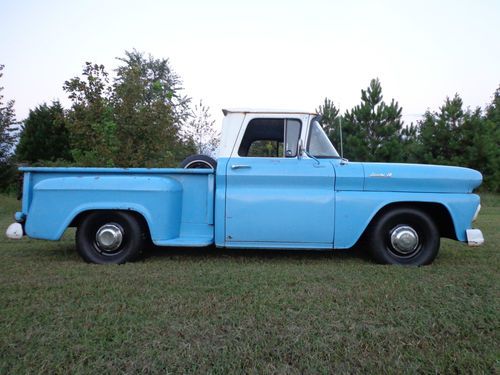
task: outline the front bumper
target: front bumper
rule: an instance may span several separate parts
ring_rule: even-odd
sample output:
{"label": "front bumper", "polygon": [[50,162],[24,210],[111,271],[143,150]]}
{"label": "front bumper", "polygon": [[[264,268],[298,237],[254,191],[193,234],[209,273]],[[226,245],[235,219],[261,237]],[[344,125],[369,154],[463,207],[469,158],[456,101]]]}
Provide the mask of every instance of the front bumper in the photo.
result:
{"label": "front bumper", "polygon": [[479,229],[467,229],[466,232],[467,242],[469,246],[480,246],[485,243],[484,242],[484,238],[481,230]]}

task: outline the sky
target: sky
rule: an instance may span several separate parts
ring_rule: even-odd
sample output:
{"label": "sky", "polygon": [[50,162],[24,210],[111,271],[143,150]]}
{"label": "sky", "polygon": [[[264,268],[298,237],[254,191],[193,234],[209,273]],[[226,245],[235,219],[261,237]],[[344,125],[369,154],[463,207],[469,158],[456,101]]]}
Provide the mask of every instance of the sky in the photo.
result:
{"label": "sky", "polygon": [[327,96],[343,111],[359,103],[361,89],[366,88],[373,77],[381,80],[385,101],[395,99],[402,105],[405,122],[415,121],[428,109],[437,110],[446,97],[459,93],[468,107],[485,106],[500,83],[500,0],[370,1],[366,0],[338,1],[333,0],[281,1],[266,0],[238,1],[152,0],[132,1],[124,0],[54,1],[0,0],[0,63],[5,65],[4,76],[0,82],[5,99],[14,99],[18,121],[24,119],[36,105],[58,99],[67,107],[71,104],[62,88],[64,81],[80,74],[86,61],[102,64],[111,72],[119,65],[116,58],[133,49],[161,58],[168,58],[174,71],[181,77],[185,94],[209,106],[214,119],[220,124],[222,108],[249,107],[315,110]]}

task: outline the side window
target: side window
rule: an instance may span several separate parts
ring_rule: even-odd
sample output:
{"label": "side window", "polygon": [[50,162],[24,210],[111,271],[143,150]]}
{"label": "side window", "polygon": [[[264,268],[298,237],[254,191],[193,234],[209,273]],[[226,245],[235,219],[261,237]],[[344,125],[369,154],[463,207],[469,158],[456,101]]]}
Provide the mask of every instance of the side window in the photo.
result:
{"label": "side window", "polygon": [[[248,152],[246,156],[251,157],[281,157],[283,154],[283,143],[278,141],[262,140],[257,140],[252,143]],[[243,154],[239,156],[244,156]]]}
{"label": "side window", "polygon": [[316,157],[323,158],[321,157],[330,158],[338,158],[339,156],[337,152],[331,143],[327,135],[326,135],[318,121],[313,121],[310,128],[307,149],[310,154]]}
{"label": "side window", "polygon": [[297,154],[297,148],[301,127],[301,121],[294,119],[253,119],[248,124],[244,135],[238,150],[238,155],[245,157],[295,157]]}
{"label": "side window", "polygon": [[297,154],[298,141],[300,137],[301,125],[301,121],[294,119],[286,119],[286,124],[285,131],[286,129],[285,138],[286,142],[285,143],[285,157],[295,157]]}

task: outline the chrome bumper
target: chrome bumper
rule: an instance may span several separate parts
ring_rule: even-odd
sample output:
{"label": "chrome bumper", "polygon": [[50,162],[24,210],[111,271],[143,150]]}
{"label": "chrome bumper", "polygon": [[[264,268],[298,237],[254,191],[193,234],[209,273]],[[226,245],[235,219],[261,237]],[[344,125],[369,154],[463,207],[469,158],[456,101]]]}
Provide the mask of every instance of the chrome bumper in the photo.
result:
{"label": "chrome bumper", "polygon": [[467,229],[466,232],[467,242],[469,246],[481,246],[484,242],[484,238],[481,230],[477,229]]}

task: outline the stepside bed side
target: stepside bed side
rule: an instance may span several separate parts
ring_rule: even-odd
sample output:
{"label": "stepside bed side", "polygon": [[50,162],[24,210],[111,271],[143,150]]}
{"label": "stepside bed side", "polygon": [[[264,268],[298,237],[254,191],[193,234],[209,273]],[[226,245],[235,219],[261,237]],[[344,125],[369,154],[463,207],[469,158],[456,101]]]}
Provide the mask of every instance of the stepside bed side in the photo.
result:
{"label": "stepside bed side", "polygon": [[76,171],[31,171],[26,173],[23,201],[23,212],[18,214],[26,218],[25,231],[28,236],[39,239],[56,240],[60,238],[66,229],[78,215],[97,210],[124,210],[133,211],[142,216],[148,225],[154,244],[166,246],[204,246],[213,242],[213,222],[214,176],[210,173],[186,173],[162,174],[160,170],[155,173],[134,173],[129,170],[117,171],[113,173],[85,173],[80,169]]}

